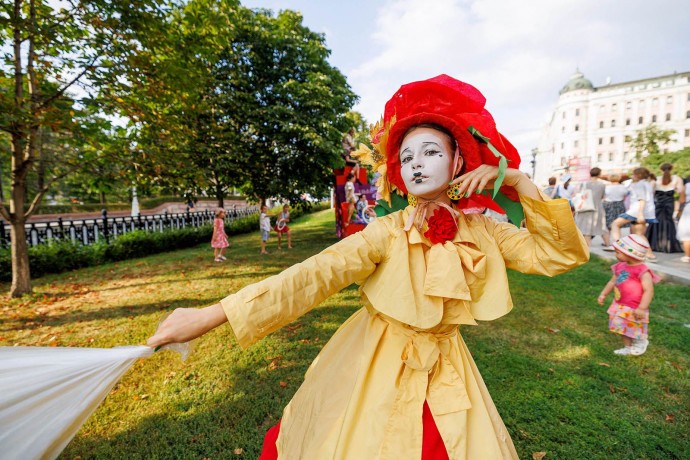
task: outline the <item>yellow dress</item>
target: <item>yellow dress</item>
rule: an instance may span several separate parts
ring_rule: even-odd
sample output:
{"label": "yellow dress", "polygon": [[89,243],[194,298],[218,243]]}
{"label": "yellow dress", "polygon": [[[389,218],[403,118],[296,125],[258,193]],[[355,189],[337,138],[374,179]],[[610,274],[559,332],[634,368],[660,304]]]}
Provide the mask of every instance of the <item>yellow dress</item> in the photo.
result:
{"label": "yellow dress", "polygon": [[576,227],[567,200],[539,201],[520,196],[526,215],[526,230],[479,215],[464,215],[458,219],[458,231],[452,241],[433,245],[414,227],[407,233],[403,229],[411,208],[377,219],[361,231],[275,276],[247,287],[220,301],[241,347],[246,347],[311,310],[327,297],[354,282],[359,284],[364,307],[351,316],[338,330],[310,366],[303,383],[283,413],[277,445],[280,460],[369,459],[417,460],[421,457],[423,404],[426,399],[451,460],[517,458],[515,448],[470,354],[459,333],[459,324],[476,324],[475,320],[492,320],[509,312],[512,305],[505,268],[551,276],[572,269],[588,260],[588,247]]}

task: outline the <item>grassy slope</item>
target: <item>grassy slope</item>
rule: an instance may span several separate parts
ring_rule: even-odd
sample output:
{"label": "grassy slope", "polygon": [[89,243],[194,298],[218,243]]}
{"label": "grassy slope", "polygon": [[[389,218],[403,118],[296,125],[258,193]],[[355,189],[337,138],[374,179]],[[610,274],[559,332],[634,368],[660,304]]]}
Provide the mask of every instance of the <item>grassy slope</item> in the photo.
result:
{"label": "grassy slope", "polygon": [[[503,319],[462,330],[522,458],[530,458],[533,452],[547,452],[547,458],[690,458],[687,436],[690,431],[690,334],[688,313],[690,289],[684,286],[660,285],[653,303],[649,353],[639,358],[625,358],[612,355],[620,340],[607,332],[605,308],[597,305],[594,299],[609,277],[607,265],[596,259],[584,267],[554,279],[510,273],[515,310]],[[359,307],[356,289],[349,288],[330,298],[307,316],[242,352],[225,326],[202,338],[186,364],[170,351],[136,363],[63,453],[63,458],[257,458],[264,431],[278,420],[282,409],[299,386],[306,368],[338,326]],[[203,307],[247,284],[276,273],[335,242],[330,211],[303,218],[293,226],[295,250],[278,252],[272,240],[268,257],[259,255],[258,234],[232,237],[227,264],[213,263],[211,249],[205,246],[37,279],[36,294],[29,299],[5,300],[1,313],[0,345],[26,345],[106,347],[142,343],[153,332],[163,313],[177,307]]]}

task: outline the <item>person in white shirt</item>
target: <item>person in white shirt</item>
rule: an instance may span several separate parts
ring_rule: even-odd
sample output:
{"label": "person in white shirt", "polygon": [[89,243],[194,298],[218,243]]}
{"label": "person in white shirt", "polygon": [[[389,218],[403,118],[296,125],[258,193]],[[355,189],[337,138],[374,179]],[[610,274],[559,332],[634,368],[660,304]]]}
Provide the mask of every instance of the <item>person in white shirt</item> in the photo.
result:
{"label": "person in white shirt", "polygon": [[[639,167],[633,170],[633,175],[632,182],[629,186],[630,196],[630,201],[628,209],[614,220],[611,227],[611,238],[614,242],[620,239],[620,230],[625,224],[630,224],[632,232],[645,237],[646,229],[646,225],[657,222],[653,198],[652,185],[648,182],[649,172],[646,168]],[[647,260],[655,260],[656,258],[651,249],[647,254]]]}
{"label": "person in white shirt", "polygon": [[266,246],[269,236],[271,228],[270,218],[267,214],[268,207],[264,205],[261,207],[261,211],[259,219],[261,238],[261,254],[269,254],[266,250]]}
{"label": "person in white shirt", "polygon": [[[610,233],[612,222],[620,215],[624,213],[626,209],[624,201],[626,196],[629,194],[629,189],[620,183],[621,175],[613,174],[608,178],[611,183],[606,186],[604,196],[603,205],[605,213],[606,227]],[[604,233],[603,237],[605,246],[610,246],[610,242],[609,233]]]}
{"label": "person in white shirt", "polygon": [[557,186],[555,197],[558,198],[562,198],[566,199],[570,201],[571,200],[575,190],[571,183],[572,178],[571,174],[566,173],[560,178],[563,183]]}

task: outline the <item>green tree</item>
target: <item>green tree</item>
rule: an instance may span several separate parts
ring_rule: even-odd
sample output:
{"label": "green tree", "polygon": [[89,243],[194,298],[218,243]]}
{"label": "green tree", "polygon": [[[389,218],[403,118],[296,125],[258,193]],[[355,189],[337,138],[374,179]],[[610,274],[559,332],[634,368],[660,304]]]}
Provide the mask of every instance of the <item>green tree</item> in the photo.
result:
{"label": "green tree", "polygon": [[250,52],[247,60],[252,69],[248,79],[250,98],[244,106],[249,121],[242,129],[241,145],[244,179],[241,188],[246,194],[260,200],[273,196],[299,201],[301,193],[308,193],[314,196],[324,196],[332,183],[332,169],[339,162],[341,137],[347,126],[346,113],[357,100],[344,76],[326,61],[331,51],[326,47],[324,36],[310,30],[302,24],[302,16],[297,12],[286,10],[275,16],[266,11],[255,12],[254,20],[258,27],[246,30],[246,45]]}
{"label": "green tree", "polygon": [[323,196],[330,185],[332,170],[339,158],[340,136],[346,125],[345,114],[356,99],[342,74],[326,62],[329,54],[323,36],[303,27],[301,14],[286,10],[275,16],[268,10],[250,10],[231,0],[193,0],[173,12],[171,21],[178,26],[171,39],[172,45],[156,55],[158,64],[147,81],[138,81],[124,101],[137,108],[131,110],[132,132],[136,132],[136,147],[133,153],[139,180],[152,180],[185,190],[204,191],[217,198],[221,207],[223,195],[229,187],[236,186],[244,193],[258,200],[274,195],[296,201],[302,192]]}
{"label": "green tree", "polygon": [[647,155],[655,155],[661,153],[664,146],[668,145],[671,141],[671,136],[676,132],[672,130],[664,130],[659,128],[653,124],[637,131],[635,138],[632,140],[630,145],[635,153],[636,159],[640,159]]}
{"label": "green tree", "polygon": [[664,163],[670,163],[673,165],[673,169],[672,173],[677,175],[683,178],[690,177],[690,148],[686,147],[685,149],[679,151],[666,153],[659,153],[650,155],[642,159],[641,164],[648,169],[658,175],[660,174],[660,166]]}
{"label": "green tree", "polygon": [[[114,80],[112,63],[134,54],[147,46],[146,35],[158,22],[163,6],[155,0],[135,0],[127,2],[112,2],[104,0],[62,2],[57,6],[42,0],[14,0],[0,5],[0,37],[11,45],[0,63],[0,82],[11,81],[9,91],[0,92],[0,131],[7,133],[10,139],[10,186],[8,203],[0,202],[0,215],[10,223],[12,246],[12,282],[10,294],[15,297],[31,292],[30,272],[25,227],[26,220],[35,210],[54,182],[91,161],[98,148],[83,149],[76,141],[95,126],[102,126],[102,122],[81,124],[85,120],[98,118],[98,110],[93,107],[90,95],[93,90],[91,85]],[[49,171],[45,156],[41,152],[41,138],[50,133],[57,133],[70,141],[64,149],[56,153],[61,160],[49,163],[57,169]],[[38,173],[40,187],[33,194],[29,185],[30,174]],[[78,92],[84,95],[76,101]]]}

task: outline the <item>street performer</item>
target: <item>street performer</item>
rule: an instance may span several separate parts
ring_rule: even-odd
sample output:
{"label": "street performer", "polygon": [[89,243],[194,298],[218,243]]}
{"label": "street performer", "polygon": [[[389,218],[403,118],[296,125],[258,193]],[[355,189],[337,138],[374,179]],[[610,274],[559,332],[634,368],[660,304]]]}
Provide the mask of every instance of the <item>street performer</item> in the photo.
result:
{"label": "street performer", "polygon": [[[353,283],[359,283],[363,307],[351,316],[337,331],[311,365],[300,388],[284,410],[281,422],[267,433],[261,459],[474,459],[516,459],[516,450],[461,335],[459,326],[497,319],[512,309],[506,269],[553,277],[588,261],[588,247],[577,229],[567,200],[548,200],[519,168],[520,158],[515,148],[498,131],[479,90],[446,75],[403,85],[386,104],[382,121],[372,128],[373,152],[361,146],[359,155],[382,174],[377,184],[387,215],[382,215],[361,231],[274,276],[247,287],[204,309],[176,309],[147,342],[151,346],[191,340],[228,321],[241,347],[246,347],[302,316],[331,295]],[[464,214],[463,209],[486,207],[499,211],[511,204],[521,206],[519,218],[503,224],[481,214]],[[395,210],[396,204],[406,197],[404,209]]]}

